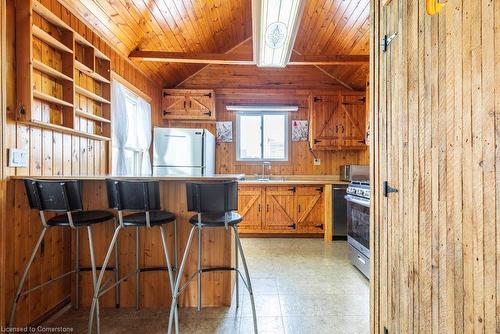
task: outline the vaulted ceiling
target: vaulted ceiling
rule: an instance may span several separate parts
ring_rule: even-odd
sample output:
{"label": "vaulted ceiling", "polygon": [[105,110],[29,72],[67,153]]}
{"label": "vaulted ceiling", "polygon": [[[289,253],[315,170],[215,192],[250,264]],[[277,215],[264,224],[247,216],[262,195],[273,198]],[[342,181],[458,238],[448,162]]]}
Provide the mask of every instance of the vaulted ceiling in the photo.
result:
{"label": "vaulted ceiling", "polygon": [[[241,53],[251,52],[247,46],[252,35],[251,0],[58,0],[66,7],[90,25],[100,35],[126,56],[135,49],[183,52],[214,53],[238,52],[238,45],[242,48]],[[367,55],[369,51],[369,0],[307,0],[294,48],[296,52],[306,55]],[[135,59],[133,61],[146,73],[154,78],[165,87],[174,87],[204,67],[199,64],[183,64],[148,62]],[[320,70],[354,88],[363,88],[368,72],[368,64],[323,66]]]}

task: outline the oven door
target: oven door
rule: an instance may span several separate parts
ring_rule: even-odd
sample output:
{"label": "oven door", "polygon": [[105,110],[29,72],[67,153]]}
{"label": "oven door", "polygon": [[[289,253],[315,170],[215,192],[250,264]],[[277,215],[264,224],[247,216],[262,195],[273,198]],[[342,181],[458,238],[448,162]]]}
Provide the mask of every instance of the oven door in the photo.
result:
{"label": "oven door", "polygon": [[370,257],[369,246],[369,239],[370,219],[369,215],[370,209],[370,201],[362,198],[350,195],[345,196],[347,203],[347,226],[348,242],[359,251],[368,258]]}

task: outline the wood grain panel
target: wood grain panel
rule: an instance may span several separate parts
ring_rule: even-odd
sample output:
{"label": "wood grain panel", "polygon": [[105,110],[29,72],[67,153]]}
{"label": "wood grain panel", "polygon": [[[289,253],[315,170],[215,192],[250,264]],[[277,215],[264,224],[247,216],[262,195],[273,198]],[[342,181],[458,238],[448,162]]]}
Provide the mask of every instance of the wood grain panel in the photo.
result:
{"label": "wood grain panel", "polygon": [[[500,4],[495,1],[481,1],[449,0],[441,13],[432,17],[425,14],[425,2],[393,0],[382,6],[380,1],[372,2],[373,15],[371,93],[373,137],[371,168],[372,178],[372,255],[372,333],[384,333],[384,326],[391,333],[496,333],[500,331],[500,187],[499,159],[500,57]],[[383,35],[390,35],[397,31],[397,36],[384,54],[380,49],[379,42]],[[384,180],[399,191],[383,197],[381,190]]]}
{"label": "wood grain panel", "polygon": [[[2,91],[1,129],[6,140],[3,144],[1,161],[2,177],[0,181],[0,273],[0,322],[3,326],[11,305],[14,289],[19,279],[20,271],[30,253],[40,225],[38,216],[27,209],[24,189],[13,182],[7,182],[3,179],[13,175],[102,175],[109,172],[109,147],[107,143],[46,129],[31,127],[15,123],[15,113],[17,109],[15,41],[15,0],[1,2],[2,8],[2,44],[2,83],[7,82]],[[131,83],[151,99],[153,113],[160,110],[160,88],[157,82],[153,81],[110,47],[84,24],[54,0],[42,0],[42,4],[51,10],[86,39],[97,47],[111,59],[111,69]],[[30,277],[30,284],[56,276],[71,266],[71,234],[67,231],[53,230],[48,236],[43,253],[37,258],[34,270]],[[24,298],[18,310],[18,324],[23,325],[36,322],[55,307],[67,301],[70,296],[71,289],[69,280],[64,280]],[[7,147],[25,148],[30,154],[28,168],[8,168],[3,158]],[[62,59],[55,56],[51,49],[43,46],[34,40],[34,57],[67,74]],[[61,86],[46,75],[37,72],[33,81],[36,86],[52,95],[64,94]],[[34,112],[37,120],[63,121],[59,111],[40,101],[36,101]],[[87,99],[80,97],[79,105],[94,113],[102,112]],[[88,128],[92,122],[82,120],[80,124]]]}
{"label": "wood grain panel", "polygon": [[[340,166],[344,164],[368,164],[368,157],[367,152],[351,151],[318,151],[313,154],[309,151],[309,142],[293,142],[289,141],[290,150],[288,162],[277,162],[272,164],[271,173],[277,175],[338,175]],[[299,112],[293,112],[289,114],[290,124],[294,120],[308,120],[309,111],[309,96],[312,92],[308,90],[250,89],[218,89],[216,93],[216,103],[217,121],[233,121],[233,136],[235,136],[236,112],[226,111],[226,105],[270,104],[299,105]],[[236,144],[232,143],[217,143],[216,148],[216,172],[221,173],[230,173],[257,174],[261,172],[261,163],[236,162]],[[163,127],[179,127],[206,128],[215,134],[215,125],[211,123],[188,123],[162,120],[160,112],[153,117],[153,125]],[[321,161],[321,165],[315,166],[313,162],[315,154]]]}

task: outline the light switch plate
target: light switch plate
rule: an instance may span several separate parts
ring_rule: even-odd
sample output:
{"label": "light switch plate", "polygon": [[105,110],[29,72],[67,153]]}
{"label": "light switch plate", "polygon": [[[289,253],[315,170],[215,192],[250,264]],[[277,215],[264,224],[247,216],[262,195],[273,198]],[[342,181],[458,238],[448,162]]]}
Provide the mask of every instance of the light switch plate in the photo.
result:
{"label": "light switch plate", "polygon": [[8,167],[28,167],[28,155],[27,150],[23,149],[11,148],[8,151]]}
{"label": "light switch plate", "polygon": [[314,161],[313,161],[315,166],[317,166],[321,165],[321,160],[319,159],[314,159]]}

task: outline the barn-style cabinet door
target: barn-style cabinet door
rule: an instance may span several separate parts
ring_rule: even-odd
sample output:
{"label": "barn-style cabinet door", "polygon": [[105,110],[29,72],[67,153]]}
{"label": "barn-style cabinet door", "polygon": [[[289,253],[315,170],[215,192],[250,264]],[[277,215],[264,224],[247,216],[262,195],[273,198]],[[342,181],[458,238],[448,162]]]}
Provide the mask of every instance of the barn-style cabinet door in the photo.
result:
{"label": "barn-style cabinet door", "polygon": [[324,229],[323,194],[323,185],[318,186],[300,186],[296,188],[296,210],[297,232],[299,233],[304,232],[309,232],[322,233]]}
{"label": "barn-style cabinet door", "polygon": [[264,224],[266,230],[275,231],[277,230],[282,231],[295,231],[297,226],[296,221],[295,196],[296,187],[292,186],[276,186],[274,187],[266,187],[265,194],[265,201],[266,207],[265,220]]}
{"label": "barn-style cabinet door", "polygon": [[264,208],[264,188],[259,186],[238,186],[238,210],[243,218],[243,220],[239,227],[239,232],[260,232],[262,229],[262,220]]}

